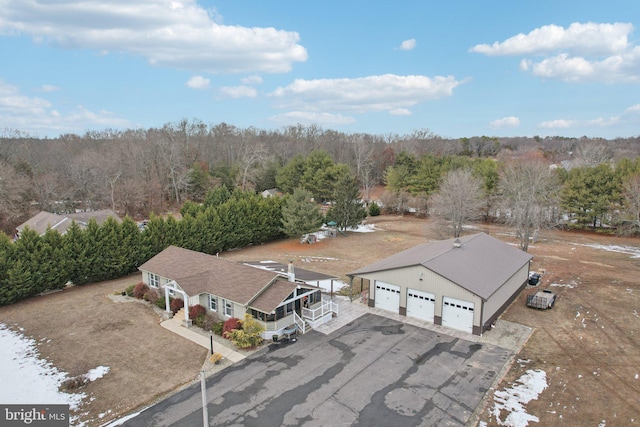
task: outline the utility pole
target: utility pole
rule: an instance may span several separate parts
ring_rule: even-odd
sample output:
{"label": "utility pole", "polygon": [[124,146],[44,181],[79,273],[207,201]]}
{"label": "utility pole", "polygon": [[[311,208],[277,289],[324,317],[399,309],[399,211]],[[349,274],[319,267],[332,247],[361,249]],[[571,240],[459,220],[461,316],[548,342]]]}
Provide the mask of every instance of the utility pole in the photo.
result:
{"label": "utility pole", "polygon": [[203,427],[209,427],[208,422],[208,411],[207,407],[206,388],[206,378],[204,368],[200,373],[201,383],[202,404],[203,408]]}

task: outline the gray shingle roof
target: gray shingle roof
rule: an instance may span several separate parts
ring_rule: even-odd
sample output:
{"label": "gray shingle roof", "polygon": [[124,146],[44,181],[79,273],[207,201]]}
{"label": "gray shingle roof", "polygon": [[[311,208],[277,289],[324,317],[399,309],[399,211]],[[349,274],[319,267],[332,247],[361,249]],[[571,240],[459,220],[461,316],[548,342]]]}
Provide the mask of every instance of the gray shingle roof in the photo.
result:
{"label": "gray shingle roof", "polygon": [[98,225],[103,224],[109,217],[113,217],[118,222],[123,222],[113,210],[101,210],[99,211],[93,211],[71,214],[59,215],[44,211],[40,212],[30,219],[16,228],[18,231],[22,231],[25,227],[29,227],[30,229],[35,231],[40,235],[44,234],[49,226],[61,234],[65,234],[70,227],[73,221],[76,221],[83,229],[90,219],[95,219]]}
{"label": "gray shingle roof", "polygon": [[356,276],[370,273],[420,265],[453,282],[484,299],[488,298],[518,270],[532,259],[532,256],[483,232],[458,238],[461,242],[460,247],[454,247],[455,239],[451,239],[422,244],[396,254],[372,264],[349,273],[348,276]]}

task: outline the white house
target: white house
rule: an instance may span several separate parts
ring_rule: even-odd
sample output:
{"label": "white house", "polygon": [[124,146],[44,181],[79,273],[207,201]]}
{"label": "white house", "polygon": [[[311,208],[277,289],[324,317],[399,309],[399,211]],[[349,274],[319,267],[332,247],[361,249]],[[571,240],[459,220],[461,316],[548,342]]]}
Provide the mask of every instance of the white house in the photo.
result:
{"label": "white house", "polygon": [[265,330],[262,338],[269,339],[274,335],[280,335],[295,324],[304,333],[308,326],[314,327],[331,320],[333,312],[338,310],[334,303],[322,300],[321,289],[297,279],[292,263],[286,272],[270,271],[238,263],[218,257],[173,246],[172,245],[139,267],[144,282],[150,287],[165,293],[168,302],[169,297],[182,298],[185,302],[185,323],[188,324],[188,307],[199,304],[222,320],[234,317],[242,319],[247,312],[261,323]]}

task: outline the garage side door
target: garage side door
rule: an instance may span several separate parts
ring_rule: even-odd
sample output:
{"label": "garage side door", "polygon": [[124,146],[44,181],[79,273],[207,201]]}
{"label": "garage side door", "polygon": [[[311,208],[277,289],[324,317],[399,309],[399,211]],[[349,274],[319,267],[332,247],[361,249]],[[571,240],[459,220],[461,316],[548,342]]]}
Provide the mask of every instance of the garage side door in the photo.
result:
{"label": "garage side door", "polygon": [[474,304],[471,302],[460,300],[448,297],[443,297],[442,325],[467,332],[472,333],[473,329],[474,308]]}
{"label": "garage side door", "polygon": [[376,281],[375,290],[375,307],[395,312],[395,313],[399,313],[400,293],[400,286],[389,284],[384,282]]}
{"label": "garage side door", "polygon": [[407,316],[416,318],[430,322],[434,322],[435,304],[435,294],[408,288],[407,291]]}

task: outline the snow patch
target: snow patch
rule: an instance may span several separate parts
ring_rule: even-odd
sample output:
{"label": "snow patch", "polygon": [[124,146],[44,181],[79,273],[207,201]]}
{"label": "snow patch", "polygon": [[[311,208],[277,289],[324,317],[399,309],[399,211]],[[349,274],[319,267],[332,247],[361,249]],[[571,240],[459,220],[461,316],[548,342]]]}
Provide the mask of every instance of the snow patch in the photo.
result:
{"label": "snow patch", "polygon": [[575,288],[578,284],[574,281],[570,281],[572,282],[564,283],[553,283],[548,286],[555,287],[563,287],[571,289]]}
{"label": "snow patch", "polygon": [[[527,370],[525,374],[518,379],[511,388],[494,392],[494,406],[492,413],[499,425],[515,427],[526,427],[530,421],[535,422],[539,422],[539,418],[526,412],[525,405],[532,400],[536,400],[542,391],[547,388],[546,372],[542,370]],[[507,412],[506,418],[502,419],[500,414]]]}
{"label": "snow patch", "polygon": [[588,244],[578,244],[578,245],[607,251],[612,252],[621,253],[631,255],[631,258],[640,258],[640,248],[632,246],[612,245]]}
{"label": "snow patch", "polygon": [[94,381],[102,377],[109,372],[110,368],[104,366],[100,366],[90,370],[85,376],[89,381]]}

